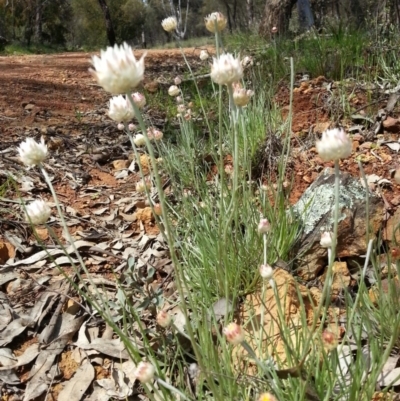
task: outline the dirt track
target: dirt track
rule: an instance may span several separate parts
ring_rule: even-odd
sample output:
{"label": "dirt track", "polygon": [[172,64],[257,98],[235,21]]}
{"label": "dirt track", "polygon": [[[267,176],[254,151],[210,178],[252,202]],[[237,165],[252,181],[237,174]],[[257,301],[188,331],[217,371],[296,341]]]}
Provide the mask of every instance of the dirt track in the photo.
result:
{"label": "dirt track", "polygon": [[[0,133],[4,132],[5,126],[38,125],[46,121],[46,125],[58,124],[62,119],[76,115],[77,110],[83,112],[101,107],[109,99],[109,95],[104,92],[96,83],[88,71],[91,64],[91,56],[97,53],[64,53],[60,54],[0,57]],[[145,76],[145,83],[157,79],[165,79],[168,75],[185,71],[185,63],[179,48],[169,50],[148,50],[145,62],[146,67]],[[199,63],[200,48],[188,48],[183,50],[188,59],[192,62]],[[140,57],[144,51],[136,51],[135,56]],[[30,106],[25,110],[26,104],[33,104],[34,108]]]}

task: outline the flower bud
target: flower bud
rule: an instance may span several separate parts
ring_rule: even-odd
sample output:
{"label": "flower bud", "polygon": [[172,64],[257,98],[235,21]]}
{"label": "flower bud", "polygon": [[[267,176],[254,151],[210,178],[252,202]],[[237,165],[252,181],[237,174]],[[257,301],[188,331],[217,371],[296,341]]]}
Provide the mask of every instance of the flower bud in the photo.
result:
{"label": "flower bud", "polygon": [[258,233],[261,234],[266,234],[269,232],[270,228],[270,224],[267,218],[262,218],[259,223],[258,228]]}
{"label": "flower bud", "polygon": [[137,128],[135,124],[131,123],[130,123],[128,127],[129,131],[132,132],[136,130]]}
{"label": "flower bud", "polygon": [[277,401],[277,398],[273,395],[270,393],[263,393],[259,396],[258,401]]}
{"label": "flower bud", "polygon": [[213,33],[222,31],[226,27],[227,23],[227,19],[226,18],[222,13],[218,12],[214,12],[205,17],[205,25],[207,30]]}
{"label": "flower bud", "polygon": [[144,146],[146,143],[144,135],[140,134],[137,134],[134,138],[133,140],[135,145],[139,147]]}
{"label": "flower bud", "polygon": [[352,145],[350,140],[343,129],[334,128],[336,129],[327,130],[323,132],[321,140],[316,142],[316,147],[319,154],[322,160],[327,161],[335,161],[350,156],[352,151]]}
{"label": "flower bud", "polygon": [[186,107],[182,104],[179,104],[177,108],[177,111],[180,113],[184,113],[186,111]]}
{"label": "flower bud", "polygon": [[232,165],[226,165],[224,169],[225,173],[229,176],[232,177],[234,173],[234,169]]}
{"label": "flower bud", "polygon": [[162,310],[158,312],[156,319],[158,325],[164,328],[167,328],[172,322],[172,318],[170,314],[166,311]]}
{"label": "flower bud", "polygon": [[178,76],[174,78],[174,84],[178,86],[182,83],[182,81],[180,77]]}
{"label": "flower bud", "polygon": [[333,233],[329,232],[326,231],[321,234],[321,238],[320,243],[321,247],[326,248],[330,248],[332,247],[333,239]]}
{"label": "flower bud", "polygon": [[42,163],[46,158],[48,153],[48,149],[42,136],[40,143],[38,143],[32,138],[28,138],[23,142],[22,142],[18,148],[19,155],[22,162],[29,167],[38,165]]}
{"label": "flower bud", "polygon": [[163,133],[159,130],[153,127],[149,127],[147,130],[147,135],[149,140],[155,140],[157,141],[162,139],[163,137]]}
{"label": "flower bud", "polygon": [[177,21],[176,17],[171,16],[162,20],[161,24],[164,30],[168,32],[171,32],[176,30],[177,26]]}
{"label": "flower bud", "polygon": [[177,104],[182,104],[183,103],[183,99],[182,96],[177,96],[176,99]]}
{"label": "flower bud", "polygon": [[206,60],[209,58],[209,55],[207,51],[205,50],[201,50],[199,57],[201,61],[205,61]]}
{"label": "flower bud", "polygon": [[223,54],[218,58],[213,58],[213,64],[211,67],[211,79],[216,83],[220,85],[227,85],[240,80],[243,75],[243,70],[239,58],[234,58],[232,54]]}
{"label": "flower bud", "polygon": [[139,109],[141,109],[145,106],[146,102],[146,98],[145,97],[142,93],[136,92],[134,93],[132,93],[132,98],[134,102]]}
{"label": "flower bud", "polygon": [[179,89],[176,85],[172,85],[168,90],[168,94],[173,97],[178,96],[180,94],[180,90]]}
{"label": "flower bud", "polygon": [[117,125],[118,130],[122,130],[120,131],[124,130],[125,127],[124,124],[120,123]]}
{"label": "flower bud", "polygon": [[157,203],[153,205],[154,212],[157,216],[161,216],[162,214],[162,209],[160,204],[158,203]]}
{"label": "flower bud", "polygon": [[336,348],[338,344],[338,336],[328,330],[324,330],[322,334],[322,341],[324,348],[328,351],[330,351]]}
{"label": "flower bud", "polygon": [[148,191],[150,189],[151,189],[152,184],[150,179],[144,179],[146,180],[141,179],[136,185],[136,190],[138,193],[142,193],[146,192],[146,187]]}
{"label": "flower bud", "polygon": [[155,141],[159,141],[162,140],[163,136],[163,132],[159,130],[155,130],[153,133],[154,135],[154,139]]}
{"label": "flower bud", "polygon": [[148,362],[143,362],[142,360],[137,366],[135,373],[135,377],[142,383],[147,383],[152,380],[153,380],[155,374],[155,370],[153,365]]}
{"label": "flower bud", "polygon": [[223,329],[223,333],[226,337],[227,341],[234,345],[240,344],[240,343],[244,341],[245,338],[244,333],[241,326],[233,322],[224,327]]}
{"label": "flower bud", "polygon": [[245,56],[241,61],[241,64],[244,69],[248,68],[249,67],[253,66],[254,62],[253,63],[253,58],[249,56]]}
{"label": "flower bud", "polygon": [[274,271],[274,269],[268,264],[264,264],[260,266],[259,270],[260,274],[263,279],[269,280],[273,277]]}
{"label": "flower bud", "polygon": [[251,90],[247,90],[243,88],[241,84],[238,82],[233,84],[233,100],[235,104],[236,105],[240,107],[246,106],[249,103],[250,99],[254,94],[255,93]]}
{"label": "flower bud", "polygon": [[26,205],[25,216],[26,222],[30,222],[35,225],[45,224],[49,218],[51,213],[51,209],[45,201],[41,200],[36,200]]}

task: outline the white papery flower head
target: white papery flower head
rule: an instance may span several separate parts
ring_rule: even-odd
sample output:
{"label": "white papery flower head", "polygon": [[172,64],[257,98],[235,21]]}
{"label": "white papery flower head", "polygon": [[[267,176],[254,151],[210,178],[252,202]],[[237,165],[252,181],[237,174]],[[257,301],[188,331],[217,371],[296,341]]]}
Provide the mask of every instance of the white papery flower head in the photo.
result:
{"label": "white papery flower head", "polygon": [[109,110],[108,114],[111,119],[119,123],[122,122],[127,122],[133,118],[135,114],[133,109],[129,101],[125,96],[119,95],[114,97],[110,99]]}
{"label": "white papery flower head", "polygon": [[170,86],[168,90],[168,94],[173,97],[178,96],[180,93],[180,91],[178,87],[179,86],[173,85],[171,86]]}
{"label": "white papery flower head", "polygon": [[350,156],[352,152],[352,144],[348,136],[342,128],[335,128],[323,132],[321,140],[316,142],[316,148],[319,155],[324,161],[335,161]]}
{"label": "white papery flower head", "polygon": [[228,54],[223,54],[218,58],[213,58],[213,64],[211,67],[211,77],[214,82],[221,85],[228,85],[240,80],[243,75],[243,69],[239,59],[232,56],[232,54],[226,53]]}
{"label": "white papery flower head", "polygon": [[244,88],[242,86],[239,82],[233,84],[233,100],[236,105],[241,107],[245,106],[249,103],[250,99],[254,94],[255,93],[251,90],[247,90]]}
{"label": "white papery flower head", "polygon": [[209,57],[209,53],[205,50],[201,50],[199,57],[201,61],[204,61],[208,59]]}
{"label": "white papery flower head", "polygon": [[239,344],[245,340],[245,335],[243,330],[241,326],[233,322],[227,325],[227,326],[223,328],[223,333],[226,337],[227,341],[234,345],[235,345]]}
{"label": "white papery flower head", "polygon": [[134,55],[132,49],[127,43],[124,43],[120,46],[108,47],[105,51],[101,50],[100,57],[96,56],[92,57],[92,63],[95,69],[88,69],[96,79],[100,86],[102,86],[104,90],[113,94],[119,94],[126,93],[138,86],[143,79],[144,71],[144,61],[145,53],[138,61]]}
{"label": "white papery flower head", "polygon": [[176,17],[172,16],[162,20],[161,24],[164,30],[168,32],[171,32],[176,30],[177,26],[177,21]]}
{"label": "white papery flower head", "polygon": [[134,138],[133,140],[135,145],[139,147],[144,146],[146,143],[145,138],[143,134],[137,134]]}
{"label": "white papery flower head", "polygon": [[222,31],[226,27],[227,23],[227,19],[226,18],[222,13],[218,12],[214,12],[205,17],[205,25],[207,30],[213,33]]}
{"label": "white papery flower head", "polygon": [[41,164],[46,158],[48,154],[48,150],[43,138],[43,136],[38,144],[33,138],[28,138],[23,142],[20,145],[18,149],[19,155],[22,162],[29,167],[35,166]]}
{"label": "white papery flower head", "polygon": [[153,365],[148,362],[141,361],[137,366],[135,373],[136,378],[142,383],[147,383],[152,380],[153,380],[155,372],[155,369]]}
{"label": "white papery flower head", "polygon": [[49,218],[51,213],[51,209],[45,201],[41,200],[35,200],[26,206],[25,214],[25,218],[27,222],[31,222],[32,224],[37,225],[43,224],[47,222]]}
{"label": "white papery flower head", "polygon": [[142,109],[146,104],[146,100],[145,96],[141,93],[137,92],[133,93],[131,94],[133,95],[131,95],[134,102],[139,109]]}

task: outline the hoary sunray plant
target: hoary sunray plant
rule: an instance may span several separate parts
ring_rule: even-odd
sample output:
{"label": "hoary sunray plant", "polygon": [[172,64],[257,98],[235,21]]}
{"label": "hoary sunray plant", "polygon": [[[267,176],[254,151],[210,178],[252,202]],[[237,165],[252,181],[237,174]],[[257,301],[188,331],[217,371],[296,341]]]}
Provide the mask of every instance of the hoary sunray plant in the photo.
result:
{"label": "hoary sunray plant", "polygon": [[[311,326],[304,312],[298,324],[310,329],[293,334],[293,324],[287,320],[274,278],[277,261],[294,257],[290,251],[299,235],[299,224],[290,212],[283,186],[290,147],[290,124],[281,121],[278,110],[266,107],[266,94],[254,87],[250,90],[244,76],[244,67],[248,62],[236,55],[223,51],[221,36],[227,22],[223,14],[215,12],[205,18],[206,29],[216,35],[216,51],[210,69],[217,121],[210,121],[202,106],[200,92],[200,109],[194,109],[180,77],[175,77],[168,90],[168,95],[176,100],[176,118],[179,124],[176,144],[171,143],[161,130],[147,125],[142,115],[146,100],[143,94],[135,91],[145,75],[144,57],[136,58],[131,47],[126,44],[110,47],[93,58],[92,74],[103,89],[115,96],[110,99],[108,115],[128,137],[137,161],[145,151],[152,164],[147,175],[138,162],[141,178],[136,184],[136,191],[145,194],[169,250],[174,269],[174,280],[177,290],[174,301],[180,312],[180,322],[159,304],[155,317],[156,329],[145,327],[141,319],[141,310],[130,303],[131,293],[119,282],[117,306],[113,310],[99,287],[94,284],[77,249],[76,273],[85,272],[90,284],[74,287],[120,336],[136,366],[135,374],[150,399],[246,399],[273,400],[332,399],[349,395],[354,400],[369,394],[375,383],[356,371],[356,367],[366,368],[360,360],[346,371],[341,364],[344,358],[337,334],[324,330],[330,299],[330,286],[338,232],[339,160],[351,155],[351,142],[343,129],[325,131],[316,146],[322,159],[335,161],[335,187],[336,206],[332,226],[321,238],[321,246],[329,249],[329,264],[321,299],[315,310]],[[255,321],[237,321],[237,310],[247,295],[260,288],[263,295],[272,288],[278,312],[274,322],[280,329],[288,359],[293,365],[283,370],[273,355],[266,355],[264,344],[272,344],[275,339],[267,338],[262,322],[269,309],[261,303],[261,324],[257,333],[257,349],[248,343],[244,331]],[[252,157],[256,148],[265,138],[267,124],[286,135],[274,189],[273,182],[262,182],[252,174]],[[47,145],[28,139],[19,148],[21,160],[29,167],[37,166],[45,177],[70,244],[74,246],[53,187],[43,163],[47,155]],[[366,308],[373,308],[365,298],[365,287],[355,301],[349,298],[348,329],[354,329],[354,339],[357,352],[361,350],[363,326],[379,334],[379,324],[353,309],[361,304]],[[46,223],[51,211],[45,202],[38,200],[25,206],[26,217],[33,225]],[[169,33],[177,29],[177,20],[168,16],[161,25]],[[383,341],[378,338],[370,340],[371,353],[376,356]],[[171,180],[172,196],[168,197],[163,187],[165,175]],[[390,352],[395,335],[389,336],[385,330],[386,353]],[[377,377],[383,360],[371,368],[371,376]],[[353,381],[347,391],[346,382],[349,371],[353,373]],[[247,351],[244,358],[237,358],[241,346]],[[126,282],[136,289],[133,273]],[[400,322],[393,323],[393,332],[398,334]],[[192,390],[187,386],[187,377],[191,378]],[[394,310],[385,319],[398,316]],[[162,346],[154,348],[154,337]],[[204,60],[209,56],[202,52],[199,57]],[[298,309],[305,310],[303,300]],[[115,316],[115,309],[122,316]]]}

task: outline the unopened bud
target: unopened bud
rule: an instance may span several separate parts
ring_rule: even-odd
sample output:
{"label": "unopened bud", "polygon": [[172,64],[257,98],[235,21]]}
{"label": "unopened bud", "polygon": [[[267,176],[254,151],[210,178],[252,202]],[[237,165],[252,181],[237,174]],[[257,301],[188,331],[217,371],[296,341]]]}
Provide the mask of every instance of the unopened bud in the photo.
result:
{"label": "unopened bud", "polygon": [[263,395],[262,393],[258,399],[258,401],[278,401],[276,397],[270,393],[263,393]]}
{"label": "unopened bud", "polygon": [[136,378],[142,383],[147,383],[153,379],[154,378],[155,370],[153,365],[148,362],[143,362],[143,361],[138,364],[135,373]]}
{"label": "unopened bud", "polygon": [[234,345],[239,344],[244,341],[245,336],[241,326],[235,323],[230,323],[223,329],[223,333],[226,337],[227,341]]}
{"label": "unopened bud", "polygon": [[321,233],[321,238],[320,243],[321,247],[326,248],[331,248],[332,246],[333,240],[333,236],[331,232],[326,232],[328,231]]}
{"label": "unopened bud", "polygon": [[260,266],[259,270],[260,274],[263,279],[269,280],[273,277],[274,269],[268,264],[264,264]]}
{"label": "unopened bud", "polygon": [[324,348],[329,351],[334,349],[336,348],[338,344],[338,340],[337,335],[328,330],[324,330],[324,331],[322,334],[322,340]]}
{"label": "unopened bud", "polygon": [[162,310],[158,312],[156,320],[158,325],[164,328],[168,327],[171,323],[172,322],[172,318],[170,314],[166,311]]}
{"label": "unopened bud", "polygon": [[270,225],[269,221],[265,218],[264,218],[262,219],[261,219],[258,226],[258,230],[259,234],[266,234],[268,233],[270,229]]}
{"label": "unopened bud", "polygon": [[160,204],[158,203],[153,205],[154,213],[159,216],[163,215],[162,214],[162,209]]}

